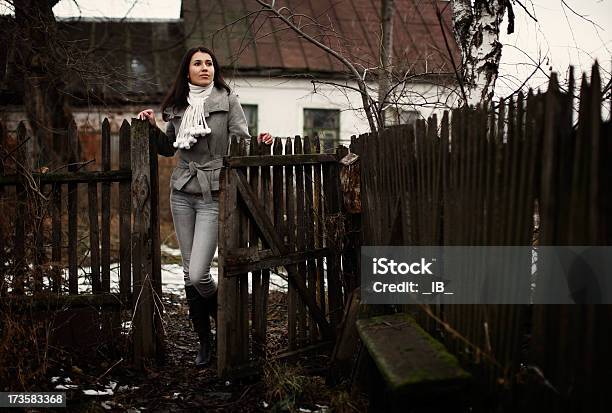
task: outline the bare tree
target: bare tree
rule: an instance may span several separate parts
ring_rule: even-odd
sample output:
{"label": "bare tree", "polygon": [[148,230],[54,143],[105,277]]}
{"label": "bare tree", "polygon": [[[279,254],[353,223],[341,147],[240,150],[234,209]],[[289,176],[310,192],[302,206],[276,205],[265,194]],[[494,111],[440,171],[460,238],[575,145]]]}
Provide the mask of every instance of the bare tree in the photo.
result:
{"label": "bare tree", "polygon": [[[380,50],[380,62],[381,68],[379,76],[379,86],[378,97],[387,97],[390,91],[392,75],[393,35],[393,26],[394,0],[382,0],[381,5],[381,28],[382,36]],[[381,117],[381,127],[385,127],[385,102],[383,99],[380,103],[383,114]]]}
{"label": "bare tree", "polygon": [[[85,37],[94,35],[93,29],[83,34],[74,31],[74,23],[57,21],[52,9],[60,0],[0,0],[0,4],[7,6],[15,16],[2,16],[3,23],[0,28],[0,39],[10,47],[6,57],[10,71],[10,79],[21,84],[9,86],[23,104],[33,136],[33,147],[38,162],[42,165],[57,167],[67,165],[77,149],[66,144],[67,133],[73,118],[71,107],[75,104],[88,104],[91,100],[102,104],[107,97],[100,94],[107,92],[112,98],[127,101],[131,100],[130,87],[135,81],[151,83],[139,73],[131,73],[129,69],[133,51],[120,44],[106,45],[106,35],[99,39]],[[121,61],[115,56],[128,57],[129,62]],[[133,6],[138,0],[133,0]]]}
{"label": "bare tree", "polygon": [[489,102],[493,97],[495,85],[498,76],[502,50],[502,45],[499,40],[500,30],[504,15],[508,10],[508,35],[514,31],[514,15],[510,0],[452,0],[453,22],[455,38],[461,50],[461,57],[460,82],[462,82],[463,98],[465,104],[474,105],[480,102]]}
{"label": "bare tree", "polygon": [[38,145],[49,150],[56,156],[55,162],[67,163],[70,157],[71,148],[65,144],[65,138],[69,125],[73,118],[68,103],[68,96],[65,92],[66,84],[64,80],[67,59],[65,47],[61,47],[61,33],[58,29],[52,8],[60,0],[22,0],[7,2],[12,5],[15,14],[14,43],[15,60],[23,74],[23,101],[30,125],[35,132]]}
{"label": "bare tree", "polygon": [[291,30],[307,41],[328,53],[342,63],[347,69],[357,83],[362,100],[369,125],[372,131],[377,131],[380,124],[380,116],[373,106],[375,101],[371,96],[366,83],[365,78],[360,72],[356,64],[337,51],[320,41],[304,30],[304,24],[307,26],[317,24],[316,20],[311,17],[306,18],[306,23],[302,23],[302,19],[303,15],[296,17],[289,8],[285,7],[275,8],[275,2],[266,3],[264,0],[255,0],[262,6],[262,10],[282,22]]}
{"label": "bare tree", "polygon": [[[396,0],[382,0],[380,9],[382,18],[379,23],[380,33],[370,32],[363,35],[377,40],[378,56],[367,56],[364,60],[364,54],[354,50],[363,50],[354,40],[345,38],[343,33],[339,32],[326,12],[316,16],[312,16],[275,1],[263,0],[256,0],[261,7],[260,11],[253,11],[237,20],[248,19],[253,15],[265,14],[271,21],[283,23],[274,25],[273,32],[287,30],[292,31],[301,39],[320,49],[339,62],[346,69],[347,81],[341,82],[318,79],[313,80],[314,84],[320,83],[334,86],[340,90],[357,92],[364,107],[354,108],[364,111],[371,131],[375,132],[384,127],[386,110],[392,107],[412,106],[411,96],[419,99],[418,105],[447,106],[448,102],[439,100],[445,100],[454,93],[455,85],[450,85],[453,73],[449,66],[445,73],[436,67],[427,69],[427,58],[419,63],[393,59],[393,21],[397,4]],[[410,88],[408,84],[415,81],[437,88],[443,88],[447,94],[436,93],[435,102]],[[433,52],[437,55],[444,55],[443,47],[434,47]],[[238,22],[235,21],[217,31],[219,32]],[[373,87],[372,79],[378,79],[377,87]],[[270,33],[259,34],[259,38],[268,37]],[[432,8],[434,3],[428,3]],[[253,42],[258,37],[254,35]],[[259,29],[264,25],[258,25]]]}

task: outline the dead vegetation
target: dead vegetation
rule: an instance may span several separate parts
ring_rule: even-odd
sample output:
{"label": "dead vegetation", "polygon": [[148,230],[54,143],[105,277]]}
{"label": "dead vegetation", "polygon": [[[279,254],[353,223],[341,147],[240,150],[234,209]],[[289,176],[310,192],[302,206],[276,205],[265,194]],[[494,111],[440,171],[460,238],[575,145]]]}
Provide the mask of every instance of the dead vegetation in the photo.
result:
{"label": "dead vegetation", "polygon": [[43,321],[34,321],[23,315],[3,310],[0,317],[0,366],[4,366],[0,370],[0,391],[25,391],[35,388],[36,384],[45,378],[49,366],[49,343],[47,339],[50,333],[50,323]]}

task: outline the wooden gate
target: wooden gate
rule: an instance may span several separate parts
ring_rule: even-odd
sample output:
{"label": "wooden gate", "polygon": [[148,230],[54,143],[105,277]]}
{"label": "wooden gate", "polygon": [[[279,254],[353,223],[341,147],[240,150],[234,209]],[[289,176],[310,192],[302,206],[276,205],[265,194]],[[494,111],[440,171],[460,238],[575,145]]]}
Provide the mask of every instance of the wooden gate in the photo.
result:
{"label": "wooden gate", "polygon": [[[140,366],[148,359],[159,358],[163,355],[164,339],[161,323],[161,306],[154,303],[161,295],[161,276],[159,235],[157,152],[150,134],[154,131],[147,122],[133,119],[132,126],[124,120],[119,132],[119,169],[111,170],[111,135],[109,121],[104,119],[100,142],[100,170],[85,170],[89,162],[80,160],[80,142],[75,122],[69,128],[65,143],[75,150],[66,170],[49,171],[44,168],[32,169],[32,158],[40,155],[26,150],[28,138],[22,121],[17,129],[15,147],[9,150],[6,129],[0,124],[1,161],[0,166],[0,200],[2,229],[12,231],[5,239],[10,242],[0,247],[0,304],[16,311],[23,308],[45,310],[61,309],[61,319],[66,321],[53,330],[61,343],[68,336],[68,345],[78,348],[85,342],[96,344],[96,340],[106,340],[120,328],[120,312],[126,308],[132,310],[132,324],[133,354],[135,363]],[[111,288],[111,241],[112,225],[118,226],[118,285]],[[80,277],[91,283],[91,293],[79,292]],[[116,200],[118,220],[112,224],[112,197]],[[89,265],[90,271],[80,270],[85,259]],[[86,201],[87,208],[80,207]]]}
{"label": "wooden gate", "polygon": [[[288,336],[289,350],[293,350],[334,338],[336,328],[341,319],[343,304],[340,268],[342,230],[340,208],[339,164],[337,154],[321,154],[318,138],[301,140],[298,135],[294,140],[287,138],[283,149],[280,137],[276,138],[273,147],[258,144],[251,138],[249,156],[246,156],[246,141],[231,140],[230,156],[225,158],[220,184],[219,245],[218,373],[220,377],[240,376],[244,366],[252,365],[266,356],[266,327],[270,272],[277,268],[288,280]],[[249,274],[251,278],[252,290],[249,308]]]}

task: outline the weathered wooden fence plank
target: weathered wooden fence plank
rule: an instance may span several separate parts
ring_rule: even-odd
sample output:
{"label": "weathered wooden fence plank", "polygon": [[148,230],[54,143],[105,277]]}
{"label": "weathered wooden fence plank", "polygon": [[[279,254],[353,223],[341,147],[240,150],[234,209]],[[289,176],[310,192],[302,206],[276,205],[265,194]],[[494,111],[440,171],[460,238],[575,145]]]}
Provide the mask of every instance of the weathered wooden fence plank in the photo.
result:
{"label": "weathered wooden fence plank", "polygon": [[[251,270],[252,287],[251,300],[251,310],[250,317],[252,321],[251,325],[253,349],[255,354],[262,355],[264,351],[265,341],[265,337],[260,336],[261,328],[259,323],[262,306],[261,298],[262,280],[261,270]],[[263,195],[260,191],[259,178],[259,166],[253,166],[248,168],[248,180],[251,188],[255,194],[257,194],[259,200],[263,200]],[[248,245],[252,248],[258,248],[260,242],[257,231],[257,227],[249,222]],[[259,155],[259,148],[255,136],[250,139],[249,155],[254,156]]]}
{"label": "weathered wooden fence plank", "polygon": [[[286,225],[287,243],[289,246],[289,253],[294,252],[295,240],[296,242],[295,231],[295,195],[293,182],[294,178],[292,165],[286,165],[284,170],[285,188],[285,207],[286,217],[285,221]],[[297,332],[297,322],[298,300],[297,293],[293,284],[289,282],[288,287],[287,305],[288,307],[288,337],[290,350],[295,350],[297,346],[296,336]],[[289,136],[285,141],[284,155],[293,155],[293,147],[292,140]]]}
{"label": "weathered wooden fence plank", "polygon": [[[230,169],[226,168],[222,171],[220,180],[219,231],[219,253],[218,304],[217,349],[217,369],[220,377],[228,377],[236,363],[233,359],[238,349],[239,332],[237,300],[239,296],[237,277],[227,277],[225,267],[225,258],[231,249],[238,248],[238,233],[234,229],[238,227],[238,200],[235,180]],[[230,144],[230,156],[237,156],[239,152],[238,142],[234,137]]]}
{"label": "weathered wooden fence plank", "polygon": [[[305,164],[304,168],[305,214],[305,237],[306,239],[305,248],[311,251],[315,248],[315,217],[314,210],[313,171],[313,167]],[[313,300],[317,302],[317,273],[316,260],[312,259],[307,261],[308,279],[308,288]],[[309,326],[309,336],[312,343],[317,338],[317,331],[316,324],[310,319]],[[313,153],[311,145],[311,141],[309,137],[305,135],[303,145],[303,153],[308,154]]]}
{"label": "weathered wooden fence plank", "polygon": [[[8,290],[8,283],[6,279],[7,274],[6,271],[6,267],[9,263],[5,248],[0,248],[0,296],[6,295]],[[7,149],[7,129],[1,121],[0,124],[0,148]],[[4,186],[0,186],[0,210],[5,211],[8,209],[6,204],[9,202],[5,199],[6,193]],[[5,162],[0,162],[0,176],[5,175]],[[7,217],[5,216],[0,216],[0,223],[4,224],[8,222]]]}
{"label": "weathered wooden fence plank", "polygon": [[[323,204],[322,185],[322,168],[320,164],[313,166],[314,182],[313,206],[314,218],[313,223],[315,227],[315,248],[322,248],[324,244]],[[316,276],[317,302],[324,314],[326,314],[326,294],[325,281],[324,258],[318,258],[316,261]],[[319,137],[315,135],[313,139],[314,153],[320,153],[321,150]]]}
{"label": "weathered wooden fence plank", "polygon": [[[45,230],[45,223],[48,212],[48,207],[47,209],[43,203],[38,207],[36,209],[36,215],[37,217],[34,221],[33,226],[35,226],[34,230],[35,238],[34,264],[33,273],[33,289],[35,293],[41,293],[43,286],[43,265],[46,264],[47,256],[43,242]],[[42,184],[39,188],[42,194],[48,193],[46,189]]]}
{"label": "weathered wooden fence plank", "polygon": [[[78,212],[78,183],[68,183],[68,240],[69,294],[78,294]],[[77,148],[78,148],[78,137],[76,123],[72,121],[68,130],[68,141],[72,148]],[[77,167],[76,163],[80,154],[78,149],[71,151],[70,165],[68,167],[68,172],[77,172]]]}
{"label": "weathered wooden fence plank", "polygon": [[[125,171],[86,171],[84,172],[78,171],[78,165],[73,165],[73,167],[69,166],[69,172],[44,173],[36,172],[30,172],[32,177],[41,184],[66,183],[74,183],[107,182],[131,182],[131,173],[129,170]],[[17,174],[0,176],[0,186],[16,185],[20,183],[23,179]]]}
{"label": "weathered wooden fence plank", "polygon": [[[261,272],[261,282],[260,295],[258,299],[260,304],[259,311],[255,316],[254,322],[256,326],[257,335],[259,342],[260,350],[261,354],[265,354],[267,327],[268,299],[269,295],[270,272],[269,267],[263,268]],[[275,227],[278,233],[281,228],[276,226],[275,211],[275,194],[280,198],[280,194],[272,193],[271,171],[269,166],[263,166],[261,172],[261,187],[263,194],[262,199],[268,213],[268,218],[275,223]],[[259,151],[259,155],[270,156],[272,147],[260,142]],[[269,248],[268,243],[262,239],[262,248]]]}
{"label": "weathered wooden fence plank", "polygon": [[[505,162],[506,158],[504,148],[506,116],[506,101],[500,100],[497,119],[496,141],[495,178],[495,207],[493,211],[495,225],[498,226],[505,220],[504,190],[505,192],[504,181]],[[503,245],[503,238],[504,232],[499,230],[497,226],[493,234],[493,245]]]}
{"label": "weathered wooden fence plank", "polygon": [[51,285],[52,291],[56,293],[60,292],[62,277],[61,278],[62,270],[62,184],[53,184],[52,191],[51,212],[52,220],[52,246],[51,259],[52,263],[51,272]]}
{"label": "weathered wooden fence plank", "polygon": [[[132,248],[131,232],[132,216],[131,182],[119,182],[119,255],[120,263],[119,284],[121,296],[125,297],[132,292],[131,286],[132,274],[132,258],[131,254]],[[120,169],[125,171],[131,169],[131,131],[130,124],[124,119],[119,132],[119,165]]]}
{"label": "weathered wooden fence plank", "polygon": [[334,154],[326,154],[322,153],[316,154],[303,154],[295,155],[292,153],[286,153],[283,155],[247,156],[242,156],[238,158],[234,158],[230,157],[225,160],[227,166],[234,168],[256,166],[278,166],[301,165],[312,164],[333,163],[337,162],[336,158]]}
{"label": "weathered wooden fence plank", "polygon": [[331,325],[335,328],[339,325],[342,316],[343,302],[341,286],[339,274],[339,251],[338,251],[342,221],[340,211],[339,190],[339,177],[337,164],[325,164],[323,167],[323,182],[324,190],[326,238],[327,246],[335,252],[326,258],[326,265],[328,292],[328,308]]}
{"label": "weathered wooden fence plank", "polygon": [[132,201],[133,205],[132,253],[134,306],[133,328],[134,334],[133,342],[135,363],[141,368],[147,361],[155,356],[154,305],[152,276],[153,272],[151,217],[151,205],[149,137],[149,122],[133,119],[131,126]]}
{"label": "weathered wooden fence plank", "polygon": [[[248,283],[249,273],[244,273],[237,276],[239,283],[239,297],[238,301],[239,315],[238,313],[240,327],[239,332],[239,350],[236,354],[236,361],[242,364],[248,362],[248,357],[250,344],[249,339],[249,302]],[[238,236],[238,241],[239,247],[248,247],[249,237],[249,221],[247,216],[244,212],[242,207],[239,217],[239,228],[243,229]],[[246,140],[242,138],[240,142],[238,155],[242,157],[247,155]],[[248,171],[247,166],[240,168],[246,178]]]}
{"label": "weathered wooden fence plank", "polygon": [[[12,286],[14,293],[19,294],[23,294],[25,285],[24,279],[26,274],[25,235],[25,215],[27,212],[27,193],[23,183],[16,185],[16,200],[14,244],[13,267],[14,272]],[[18,150],[15,155],[16,165],[16,169],[27,168],[25,152],[26,130],[24,123],[20,122],[18,126],[16,135]]]}
{"label": "weathered wooden fence plank", "polygon": [[[110,263],[111,259],[110,254],[111,215],[111,182],[105,182],[101,184],[101,277],[102,291],[107,293],[110,292]],[[105,118],[102,124],[101,144],[102,164],[102,171],[111,171],[111,145],[110,126],[107,118]]]}
{"label": "weathered wooden fence plank", "polygon": [[[274,165],[273,168],[273,185],[274,217],[274,225],[284,242],[286,243],[286,232],[284,217],[284,212],[286,206],[283,179],[283,166]],[[273,156],[282,155],[283,151],[282,142],[281,138],[276,137],[274,141],[273,148]]]}
{"label": "weathered wooden fence plank", "polygon": [[250,249],[246,249],[247,253],[239,253],[242,249],[238,248],[233,251],[232,255],[224,260],[225,264],[226,276],[231,277],[250,271],[264,270],[266,268],[291,265],[311,259],[320,259],[334,252],[328,248],[322,248],[304,252],[295,252],[283,254],[282,256],[277,256],[271,249],[259,251],[253,251]]}
{"label": "weathered wooden fence plank", "polygon": [[102,292],[102,289],[100,275],[100,246],[99,242],[98,201],[98,189],[96,183],[88,183],[88,206],[89,228],[90,253],[91,263],[91,280],[92,290],[93,294]]}
{"label": "weathered wooden fence plank", "polygon": [[[306,243],[305,237],[306,233],[305,225],[304,196],[304,169],[303,165],[295,165],[295,184],[296,206],[296,247],[298,251],[305,251]],[[307,316],[304,304],[302,300],[298,300],[298,347],[305,345],[307,338]],[[294,141],[294,155],[303,155],[303,150],[302,141],[300,136],[295,136]],[[307,279],[306,262],[301,262],[297,264],[297,269],[301,277],[306,281]]]}
{"label": "weathered wooden fence plank", "polygon": [[166,350],[164,328],[162,320],[164,307],[162,301],[162,293],[160,233],[159,190],[159,176],[157,140],[151,138],[157,132],[156,128],[148,124],[148,140],[149,146],[148,150],[149,160],[149,183],[151,188],[148,201],[150,210],[151,273],[152,297],[154,312],[154,335],[155,339],[154,346],[154,351],[158,362],[163,362]]}

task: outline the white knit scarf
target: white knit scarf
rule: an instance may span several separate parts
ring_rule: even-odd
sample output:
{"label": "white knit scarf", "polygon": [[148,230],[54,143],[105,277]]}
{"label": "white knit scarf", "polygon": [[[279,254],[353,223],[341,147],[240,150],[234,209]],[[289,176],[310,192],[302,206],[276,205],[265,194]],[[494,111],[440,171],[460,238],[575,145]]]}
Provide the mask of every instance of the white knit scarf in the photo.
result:
{"label": "white knit scarf", "polygon": [[207,86],[199,86],[188,83],[190,91],[187,99],[188,105],[183,115],[177,136],[174,144],[174,148],[189,149],[193,144],[197,142],[197,137],[206,135],[212,132],[206,122],[204,111],[204,102],[210,95],[214,86],[214,81]]}

